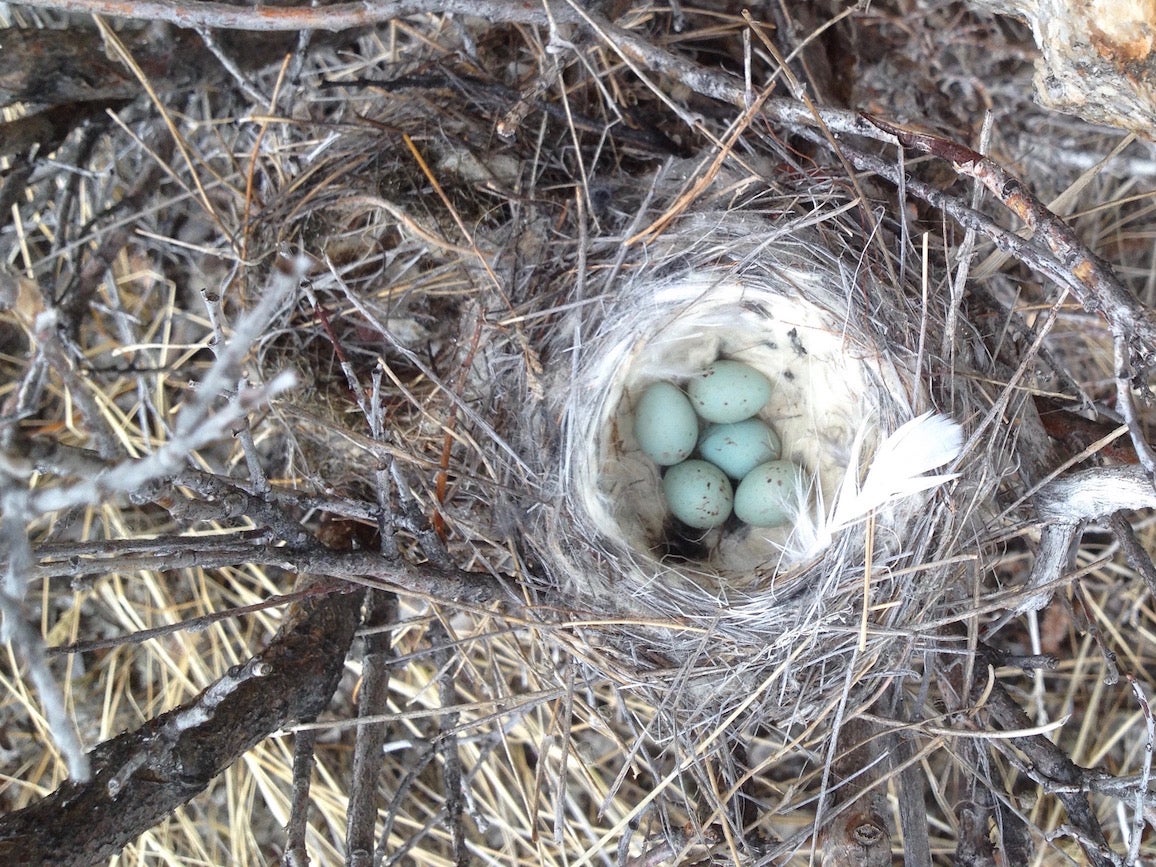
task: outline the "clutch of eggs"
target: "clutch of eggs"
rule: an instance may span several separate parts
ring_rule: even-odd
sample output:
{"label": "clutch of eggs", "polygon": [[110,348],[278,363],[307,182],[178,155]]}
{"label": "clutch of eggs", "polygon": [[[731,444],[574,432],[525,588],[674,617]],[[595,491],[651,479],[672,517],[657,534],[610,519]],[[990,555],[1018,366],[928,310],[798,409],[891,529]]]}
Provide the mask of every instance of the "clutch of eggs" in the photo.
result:
{"label": "clutch of eggs", "polygon": [[649,385],[638,399],[633,414],[634,434],[641,450],[665,471],[661,482],[669,512],[690,529],[705,530],[722,526],[732,516],[750,526],[773,527],[789,523],[797,513],[805,483],[801,469],[790,461],[780,460],[781,442],[775,431],[762,418],[755,417],[771,398],[771,384],[761,372],[741,362],[721,358],[689,378],[684,389],[663,380]]}

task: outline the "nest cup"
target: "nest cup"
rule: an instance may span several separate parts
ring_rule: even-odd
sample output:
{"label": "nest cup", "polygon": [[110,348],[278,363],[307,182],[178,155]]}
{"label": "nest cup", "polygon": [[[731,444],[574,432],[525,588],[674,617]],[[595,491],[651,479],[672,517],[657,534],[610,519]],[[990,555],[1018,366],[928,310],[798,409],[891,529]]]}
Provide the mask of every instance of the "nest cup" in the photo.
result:
{"label": "nest cup", "polygon": [[[571,323],[556,392],[564,419],[556,482],[560,496],[551,516],[547,557],[559,588],[597,610],[636,616],[637,622],[587,634],[587,659],[611,678],[650,690],[655,706],[677,709],[678,728],[709,720],[741,703],[761,718],[806,719],[846,685],[849,669],[863,676],[886,650],[881,643],[858,649],[866,561],[863,526],[846,527],[827,542],[817,540],[815,523],[831,506],[858,446],[863,467],[882,438],[930,406],[929,389],[920,382],[914,345],[920,330],[900,287],[880,281],[867,257],[846,247],[847,226],[833,213],[770,219],[733,210],[687,217],[609,281],[592,317],[587,303]],[[718,358],[736,359],[760,370],[774,386],[771,401],[758,413],[781,436],[783,456],[801,466],[810,481],[799,520],[781,528],[752,528],[733,520],[718,529],[687,534],[670,516],[662,494],[661,471],[640,449],[633,433],[633,408],[644,388],[658,380],[680,383]],[[926,547],[942,514],[940,493],[899,499],[873,515],[870,606],[884,598],[901,598],[870,624],[894,626],[917,617],[939,596],[948,574],[895,575]]]}

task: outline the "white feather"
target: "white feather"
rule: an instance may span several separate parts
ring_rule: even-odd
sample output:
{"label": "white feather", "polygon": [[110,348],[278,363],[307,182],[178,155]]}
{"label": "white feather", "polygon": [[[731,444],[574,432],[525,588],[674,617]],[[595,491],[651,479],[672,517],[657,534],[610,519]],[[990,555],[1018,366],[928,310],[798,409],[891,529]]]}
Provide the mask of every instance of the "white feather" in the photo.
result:
{"label": "white feather", "polygon": [[880,444],[861,488],[857,484],[857,465],[863,438],[858,436],[852,462],[839,493],[832,521],[837,528],[846,526],[893,500],[929,489],[955,478],[958,474],[930,476],[924,474],[945,464],[957,457],[962,447],[962,428],[946,415],[927,412],[903,424]]}
{"label": "white feather", "polygon": [[800,551],[800,557],[809,557],[830,544],[836,532],[866,518],[873,512],[893,502],[936,487],[958,477],[959,473],[924,475],[954,460],[961,453],[963,434],[961,426],[946,415],[927,412],[903,424],[879,444],[862,485],[858,483],[860,461],[868,429],[865,424],[856,436],[844,479],[840,486],[830,513],[826,514],[821,499],[814,514],[800,514],[792,546]]}

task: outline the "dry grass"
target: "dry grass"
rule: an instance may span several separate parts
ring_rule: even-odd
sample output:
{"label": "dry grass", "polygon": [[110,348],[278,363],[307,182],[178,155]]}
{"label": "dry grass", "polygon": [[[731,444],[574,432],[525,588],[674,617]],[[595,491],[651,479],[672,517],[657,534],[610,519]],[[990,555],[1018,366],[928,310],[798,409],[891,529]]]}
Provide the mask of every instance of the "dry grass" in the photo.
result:
{"label": "dry grass", "polygon": [[[334,515],[373,530],[386,500],[402,561],[435,561],[496,578],[503,604],[467,604],[404,591],[390,636],[383,768],[376,789],[381,863],[543,865],[816,864],[815,811],[832,805],[833,723],[861,709],[885,746],[910,765],[872,774],[900,853],[899,810],[918,782],[934,864],[967,863],[957,850],[972,804],[1029,837],[1032,865],[1082,863],[1069,814],[1039,778],[1033,755],[994,730],[982,685],[992,677],[1066,756],[1124,782],[1089,798],[1110,845],[1125,864],[1136,819],[1136,778],[1144,782],[1143,822],[1156,813],[1147,785],[1151,725],[1139,698],[1156,695],[1156,613],[1149,588],[1107,523],[1090,525],[1052,604],[1010,618],[1023,595],[1040,532],[1023,497],[1059,461],[1024,453],[985,501],[939,504],[968,513],[923,563],[961,582],[923,605],[921,621],[873,633],[871,695],[815,694],[810,718],[743,715],[745,691],[722,709],[695,708],[693,741],[678,726],[687,718],[680,661],[620,639],[685,629],[684,641],[716,639],[687,621],[643,622],[636,610],[591,610],[592,599],[559,598],[541,529],[555,493],[545,468],[559,463],[558,394],[571,374],[559,327],[605,308],[607,277],[651,266],[623,243],[673,208],[742,207],[797,214],[853,202],[823,237],[864,251],[867,265],[902,269],[944,309],[969,244],[962,230],[915,200],[899,210],[890,185],[840,162],[799,132],[708,98],[576,25],[504,25],[462,16],[416,15],[350,34],[316,35],[310,46],[250,33],[222,39],[237,75],[222,71],[195,39],[179,45],[212,70],[193,83],[137,63],[150,92],[95,116],[35,164],[1,231],[0,381],[8,496],[21,443],[76,449],[107,466],[142,459],[174,441],[183,409],[287,262],[302,276],[244,349],[243,378],[254,387],[290,370],[296,385],[238,413],[222,436],[187,449],[176,469],[128,490],[46,511],[26,524],[34,560],[24,608],[51,648],[83,646],[48,658],[82,742],[90,747],[190,699],[267,644],[284,620],[299,578],[288,565],[231,556],[237,545],[287,538],[270,514],[315,532]],[[907,16],[903,4],[872,4],[816,38],[792,68],[826,104],[844,101],[975,145],[985,107],[996,113],[990,153],[1021,175],[1148,304],[1156,300],[1151,192],[1156,166],[1150,147],[1065,119],[1029,104],[1031,46],[1020,27],[929,1]],[[927,356],[956,366],[925,370],[939,397],[973,389],[973,407],[1012,406],[976,448],[1012,449],[1035,396],[1086,396],[1103,408],[1116,394],[1112,334],[1099,319],[980,238],[956,342]],[[285,856],[300,731],[316,733],[305,848],[315,864],[343,864],[364,649],[355,644],[334,699],[319,721],[267,738],[182,809],[128,846],[113,864],[265,864]],[[69,772],[24,661],[10,648],[2,662],[0,808],[16,811],[52,791]],[[746,25],[736,5],[703,2],[674,33],[668,8],[632,8],[617,24],[676,52],[688,68],[743,70]],[[763,30],[751,36],[751,82],[787,79]],[[979,639],[1012,656],[1054,655],[1054,669],[988,666],[974,651]],[[970,197],[946,167],[910,156],[911,176]],[[102,26],[104,43],[143,60],[156,43]],[[205,488],[215,478],[266,496],[266,511]],[[79,475],[30,472],[24,490],[69,489]],[[662,165],[685,169],[684,196],[650,187]],[[1052,446],[1062,460],[1112,432],[1112,424]],[[1144,513],[1127,515],[1143,550],[1156,548],[1156,523]],[[764,702],[781,672],[765,669],[743,687]],[[15,8],[6,22],[27,26],[64,20]],[[828,19],[810,7],[798,11],[801,39]],[[981,700],[968,696],[956,661],[973,667]],[[916,329],[922,315],[917,290],[902,297]],[[32,112],[25,99],[4,109],[6,121]],[[841,637],[856,644],[859,607]],[[47,310],[59,310],[64,329],[47,328]],[[562,538],[586,558],[588,538]],[[446,796],[460,772],[463,801]],[[1156,858],[1148,830],[1139,857]]]}

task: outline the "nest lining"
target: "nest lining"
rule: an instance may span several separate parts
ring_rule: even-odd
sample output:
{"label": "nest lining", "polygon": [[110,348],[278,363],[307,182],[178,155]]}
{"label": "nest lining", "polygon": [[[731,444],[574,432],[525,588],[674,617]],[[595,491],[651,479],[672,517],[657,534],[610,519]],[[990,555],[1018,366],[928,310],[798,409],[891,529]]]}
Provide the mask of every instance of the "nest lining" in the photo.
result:
{"label": "nest lining", "polygon": [[[860,325],[860,313],[847,298],[849,276],[836,260],[816,256],[807,270],[796,259],[797,247],[763,249],[765,273],[741,273],[732,268],[686,271],[667,278],[636,277],[607,311],[596,335],[581,351],[583,362],[568,391],[564,484],[579,520],[589,525],[611,550],[625,554],[636,570],[690,579],[714,590],[766,588],[768,580],[798,564],[807,547],[797,527],[720,529],[700,535],[702,556],[689,563],[668,555],[672,528],[662,496],[658,468],[640,450],[631,430],[634,404],[647,385],[660,380],[681,382],[719,357],[740,360],[762,371],[774,385],[771,401],[758,415],[780,434],[784,456],[805,468],[815,481],[811,510],[824,511],[833,503],[848,466],[855,438],[864,436],[863,449],[868,455],[880,437],[912,417],[912,394],[925,398],[911,368],[897,363]],[[893,510],[888,523],[897,533],[908,509]]]}
{"label": "nest lining", "polygon": [[[805,289],[818,290],[816,276],[799,271],[782,271],[786,290],[756,281],[732,281],[727,274],[694,274],[657,286],[636,286],[635,326],[628,331],[616,325],[602,355],[592,363],[587,388],[596,394],[593,412],[574,427],[584,450],[576,465],[583,476],[593,471],[597,478],[577,478],[574,490],[598,532],[658,567],[675,566],[664,555],[674,535],[660,489],[657,467],[640,451],[631,429],[636,399],[652,382],[667,380],[681,382],[719,357],[743,361],[767,375],[773,386],[772,399],[758,415],[776,430],[783,442],[783,457],[805,468],[817,482],[819,500],[831,503],[848,464],[848,448],[859,428],[880,411],[880,395],[867,384],[871,350],[846,331],[839,333],[820,309],[806,299]],[[788,564],[793,526],[774,528],[718,529],[699,535],[704,567],[722,584],[742,586],[752,577]]]}

